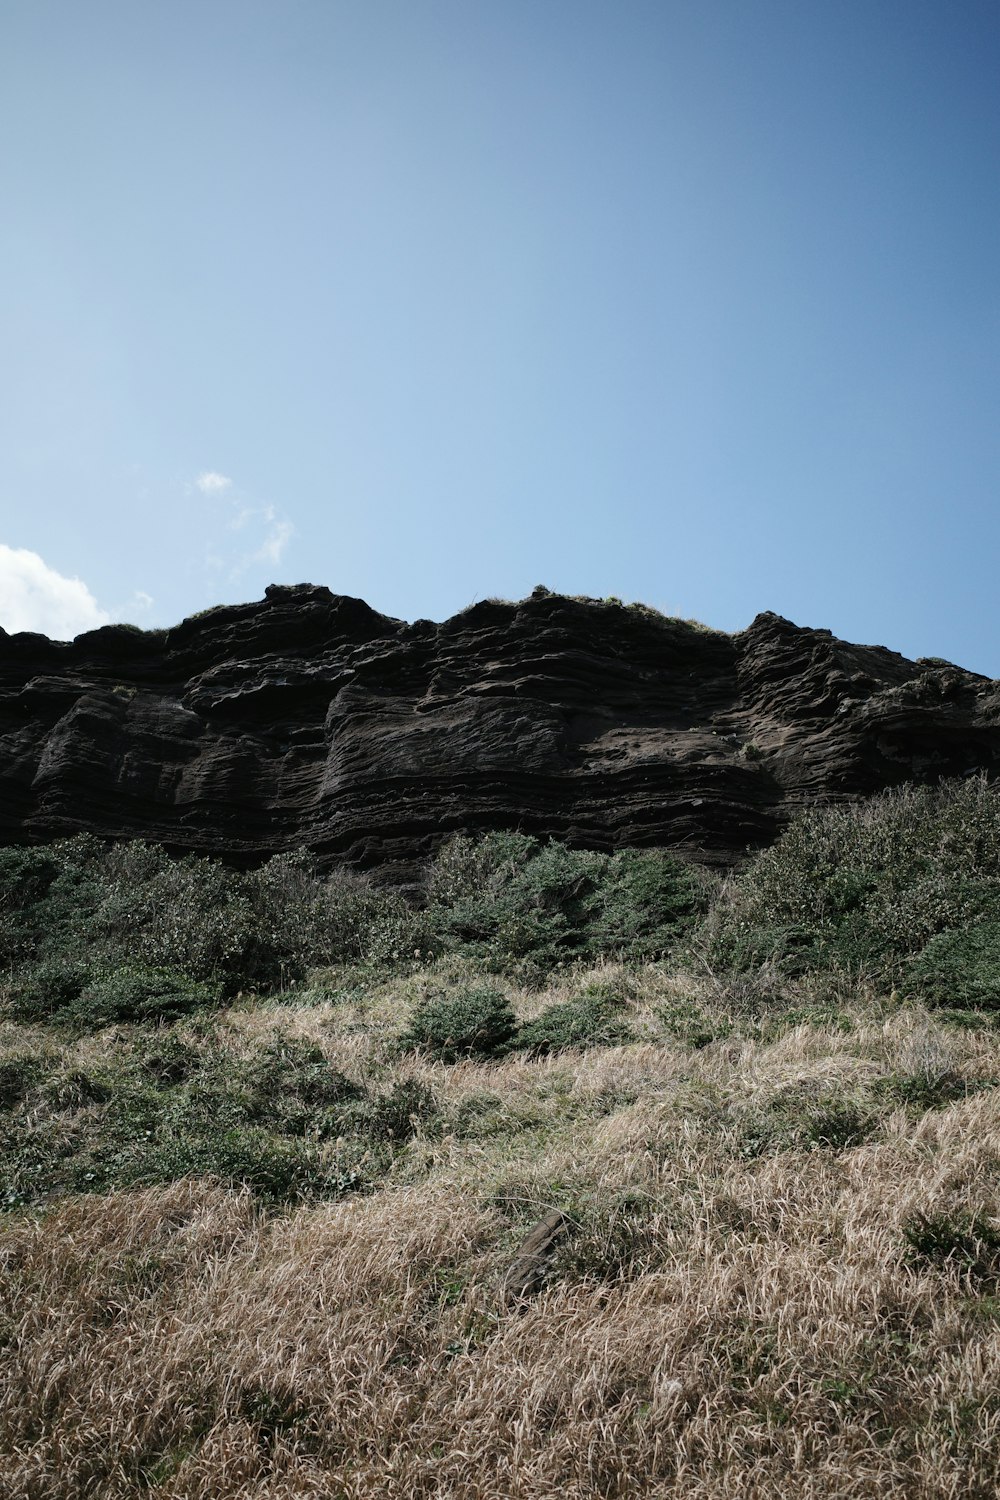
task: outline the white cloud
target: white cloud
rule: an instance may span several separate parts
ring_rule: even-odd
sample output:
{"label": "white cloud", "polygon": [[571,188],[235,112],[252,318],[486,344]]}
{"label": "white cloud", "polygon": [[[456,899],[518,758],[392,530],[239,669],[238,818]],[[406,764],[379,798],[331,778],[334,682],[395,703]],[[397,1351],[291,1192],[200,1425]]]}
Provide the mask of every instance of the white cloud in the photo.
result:
{"label": "white cloud", "polygon": [[[204,471],[192,483],[185,486],[185,492],[191,496],[195,490],[218,499],[219,504],[208,509],[199,506],[199,517],[206,530],[204,562],[210,572],[220,574],[226,570],[231,581],[238,580],[255,568],[277,566],[282,560],[290,541],[296,534],[296,528],[279,507],[269,502],[259,500],[228,477],[216,471]],[[223,525],[226,532],[239,534],[239,538],[226,539],[218,530]]]}
{"label": "white cloud", "polygon": [[231,478],[216,471],[204,471],[196,477],[195,484],[198,490],[205,494],[219,494],[229,489],[233,482]]}
{"label": "white cloud", "polygon": [[286,547],[294,532],[294,527],[290,521],[274,521],[261,545],[249,561],[256,562],[267,562],[275,564],[280,562]]}
{"label": "white cloud", "polygon": [[75,635],[108,623],[110,616],[101,609],[85,584],[79,578],[67,578],[48,566],[38,554],[26,549],[15,549],[0,543],[0,626],[10,633],[25,631],[41,632],[55,639],[72,639]]}

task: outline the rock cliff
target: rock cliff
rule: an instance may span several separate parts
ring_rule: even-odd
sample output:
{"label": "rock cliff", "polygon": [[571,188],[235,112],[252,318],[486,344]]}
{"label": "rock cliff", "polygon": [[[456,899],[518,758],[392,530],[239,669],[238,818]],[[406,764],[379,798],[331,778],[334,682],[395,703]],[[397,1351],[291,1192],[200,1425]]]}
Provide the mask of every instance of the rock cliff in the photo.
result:
{"label": "rock cliff", "polygon": [[401,622],[320,586],[270,587],[263,601],[207,611],[163,632],[111,625],[62,644],[34,634],[0,635],[0,844],[45,840],[85,830],[115,839],[137,837],[246,862],[306,844],[328,862],[342,860],[402,877],[450,831],[514,827],[588,846],[664,845],[723,866],[770,840],[802,804],[853,798],[905,780],[928,780],[1000,767],[1000,684],[937,660],[911,661],[884,648],[854,645],[767,613],[732,637],[617,602],[576,600],[540,589],[521,603],[482,601],[443,623]]}

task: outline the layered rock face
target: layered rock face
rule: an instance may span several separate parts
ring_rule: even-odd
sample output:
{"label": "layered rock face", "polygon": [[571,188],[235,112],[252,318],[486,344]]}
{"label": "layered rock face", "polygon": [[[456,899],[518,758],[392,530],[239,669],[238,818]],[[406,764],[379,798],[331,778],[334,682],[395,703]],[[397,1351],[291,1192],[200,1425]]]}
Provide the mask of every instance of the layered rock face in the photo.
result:
{"label": "layered rock face", "polygon": [[112,625],[61,644],[33,634],[0,635],[0,843],[35,842],[86,830],[114,839],[137,837],[245,863],[305,845],[329,863],[343,861],[403,879],[450,831],[513,828],[596,848],[659,845],[724,866],[772,840],[799,806],[853,798],[905,780],[925,781],[1000,767],[1000,684],[935,660],[913,662],[883,648],[852,645],[767,613],[731,637],[632,606],[573,599],[539,590],[524,602],[481,602],[444,623],[403,623],[319,586],[269,587],[262,602],[211,610],[164,633]]}

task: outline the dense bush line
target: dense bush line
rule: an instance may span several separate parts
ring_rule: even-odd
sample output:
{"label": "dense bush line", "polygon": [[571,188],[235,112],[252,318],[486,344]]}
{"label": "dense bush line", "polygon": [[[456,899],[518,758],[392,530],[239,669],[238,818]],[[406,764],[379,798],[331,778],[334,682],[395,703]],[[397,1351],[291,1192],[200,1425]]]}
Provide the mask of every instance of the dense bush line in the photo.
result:
{"label": "dense bush line", "polygon": [[428,918],[437,940],[447,948],[505,968],[518,962],[543,969],[561,962],[618,953],[632,960],[655,959],[670,951],[706,904],[712,886],[704,872],[660,850],[627,850],[611,855],[575,850],[553,841],[546,844],[518,833],[494,833],[478,840],[459,835],[444,846],[430,868]]}
{"label": "dense bush line", "polygon": [[304,854],[281,854],[253,872],[236,872],[206,858],[171,858],[160,848],[137,842],[109,848],[86,835],[39,849],[0,849],[0,962],[7,971],[7,1011],[20,1020],[56,1019],[90,1027],[127,1019],[168,1019],[243,991],[270,992],[302,979],[308,969],[342,963],[383,967],[452,952],[480,960],[485,968],[537,977],[560,963],[612,954],[635,960],[666,954],[706,907],[707,878],[664,852],[632,851],[611,855],[574,850],[515,834],[491,834],[477,842],[460,836],[444,847],[429,869],[426,904],[412,903],[350,871],[319,877]]}
{"label": "dense bush line", "polygon": [[[1000,793],[980,777],[928,787],[902,787],[861,804],[807,812],[722,890],[705,872],[662,851],[585,852],[511,832],[451,839],[428,867],[423,900],[411,901],[350,871],[320,877],[305,854],[282,854],[252,872],[236,872],[206,858],[174,858],[141,841],[109,848],[87,835],[43,848],[0,850],[0,959],[4,1008],[15,1020],[67,1022],[84,1029],[127,1020],[170,1020],[241,993],[283,990],[319,966],[352,965],[384,970],[456,955],[489,972],[535,984],[555,968],[610,957],[636,962],[668,958],[729,975],[766,967],[789,977],[826,970],[864,977],[937,1005],[1000,1009]],[[515,1043],[507,1018],[487,1015],[481,1037],[469,1018],[446,1014],[450,1001],[441,1001],[442,1015],[415,1019],[411,1043],[439,1052],[496,1052]],[[599,1005],[574,1001],[575,1010],[536,1022],[535,1051],[570,1044],[574,1035],[621,1035],[619,1021]]]}
{"label": "dense bush line", "polygon": [[742,971],[770,962],[788,976],[831,969],[874,980],[930,1002],[958,1007],[1000,1008],[1000,791],[981,776],[931,787],[903,786],[859,804],[806,812],[723,893],[699,931],[699,950],[715,967]]}

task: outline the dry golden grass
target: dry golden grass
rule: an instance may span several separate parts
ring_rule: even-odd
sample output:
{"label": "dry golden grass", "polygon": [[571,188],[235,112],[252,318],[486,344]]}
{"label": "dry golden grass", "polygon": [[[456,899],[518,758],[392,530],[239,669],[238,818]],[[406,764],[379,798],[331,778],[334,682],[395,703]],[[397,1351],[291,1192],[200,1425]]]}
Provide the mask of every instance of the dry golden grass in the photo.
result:
{"label": "dry golden grass", "polygon": [[[1000,1042],[991,1028],[964,1029],[863,996],[774,1028],[733,1009],[716,989],[652,971],[623,977],[639,1040],[628,1046],[501,1063],[394,1060],[388,1045],[422,979],[387,985],[355,1004],[236,1010],[227,1018],[234,1057],[280,1028],[319,1044],[351,1076],[420,1076],[444,1103],[446,1125],[407,1144],[381,1191],[275,1216],[262,1213],[247,1193],[192,1180],[141,1192],[67,1198],[7,1217],[2,1237],[0,1494],[15,1500],[150,1496],[158,1500],[372,1500],[543,1500],[646,1496],[690,1500],[993,1499],[1000,1465],[1000,1269],[917,1256],[905,1230],[916,1212],[961,1224],[1000,1215]],[[504,1273],[530,1224],[554,1206],[570,1220],[542,1291],[511,1306],[502,1293]],[[726,1034],[697,1049],[664,1028],[662,1011],[695,1002]],[[859,1125],[847,1142],[824,1140],[826,1117]],[[81,1053],[114,1049],[109,1036],[77,1044]],[[523,1015],[542,1001],[511,991]],[[540,998],[564,999],[577,980]],[[26,1045],[11,1028],[6,1050]]]}

